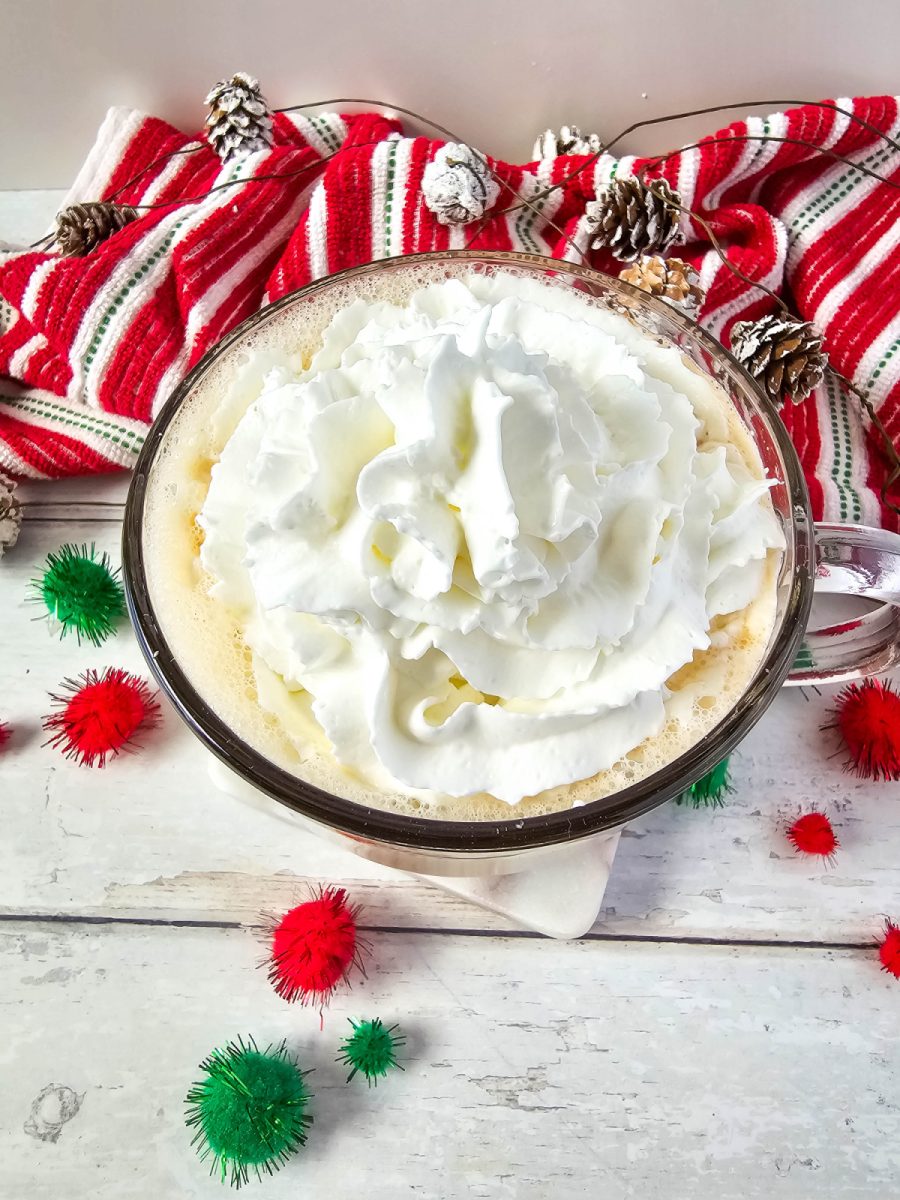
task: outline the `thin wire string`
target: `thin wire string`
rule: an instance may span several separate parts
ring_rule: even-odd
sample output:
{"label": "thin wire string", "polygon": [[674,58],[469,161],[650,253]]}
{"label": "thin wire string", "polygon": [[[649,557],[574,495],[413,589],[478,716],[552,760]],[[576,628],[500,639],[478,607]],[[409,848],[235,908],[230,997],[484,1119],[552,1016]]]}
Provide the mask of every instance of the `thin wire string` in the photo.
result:
{"label": "thin wire string", "polygon": [[[889,498],[888,492],[900,475],[900,452],[887,431],[868,395],[838,370],[829,365],[831,373],[860,403],[878,434],[884,452],[893,470],[882,482],[880,489],[880,499],[885,506],[900,517],[900,507]],[[745,274],[728,258],[708,221],[668,195],[656,190],[644,177],[644,172],[654,166],[653,161],[639,168],[636,177],[640,183],[659,199],[687,214],[702,227],[719,259],[730,272],[745,283],[767,294],[785,315],[794,316],[785,301],[767,286]]]}
{"label": "thin wire string", "polygon": [[[516,195],[518,203],[484,218],[467,242],[467,249],[475,243],[490,222],[526,207],[538,216],[587,262],[587,251],[543,212],[543,201],[592,166],[624,138],[637,130],[693,117],[763,106],[807,106],[835,112],[872,134],[900,153],[900,143],[863,118],[834,102],[797,99],[756,99],[704,107],[637,121],[627,126],[555,183],[527,198],[515,190],[485,161],[493,179]],[[773,135],[733,135],[717,138],[707,138],[661,155],[651,157],[635,174],[640,184],[659,197],[645,174],[685,151],[731,142],[768,141],[808,148],[899,191],[900,185],[849,158],[805,140]],[[436,131],[452,142],[464,140],[455,131],[410,108],[372,98],[358,97],[337,97],[286,106],[272,110],[279,114],[346,104],[357,104],[402,114]],[[878,432],[894,470],[881,486],[882,501],[900,516],[900,508],[886,497],[886,491],[900,475],[900,455],[867,395],[843,375],[832,369],[833,375],[858,399]],[[292,178],[325,164],[340,151],[335,151],[291,172],[277,172],[224,182],[197,196],[181,197],[155,204],[130,206],[138,211],[145,212],[203,200],[220,191],[243,184]],[[783,299],[768,287],[744,273],[727,256],[709,222],[698,213],[666,196],[665,200],[690,217],[704,231],[720,261],[737,279],[769,296],[783,312],[791,312]],[[157,157],[106,199],[110,203],[155,166],[176,156],[198,152],[206,143],[200,142]],[[35,248],[53,240],[53,233],[30,246]],[[374,141],[358,145],[378,144]]]}
{"label": "thin wire string", "polygon": [[831,101],[814,101],[798,99],[757,99],[707,107],[640,121],[631,124],[604,145],[606,152],[625,136],[642,128],[697,116],[735,110],[744,110],[751,107],[773,106],[816,107],[837,113],[847,117],[854,123],[880,137],[900,153],[900,143],[857,114]]}
{"label": "thin wire string", "polygon": [[[677,150],[651,159],[638,168],[635,177],[639,184],[663,202],[676,208],[701,227],[724,266],[739,279],[748,285],[756,288],[768,295],[782,311],[790,315],[790,309],[783,299],[762,283],[741,271],[727,256],[708,221],[698,212],[682,204],[671,196],[653,188],[653,180],[647,181],[646,174],[683,151]],[[713,145],[734,141],[774,141],[797,145],[806,148],[818,148],[802,139],[756,135],[743,135],[732,138],[712,139],[688,145],[683,150],[697,149],[704,145]],[[900,184],[832,151],[822,150],[822,154],[856,169],[895,190],[900,190]]]}
{"label": "thin wire string", "polygon": [[105,198],[105,202],[112,202],[126,190],[134,184],[148,172],[160,164],[180,155],[192,154],[208,146],[207,141],[191,142],[188,146],[166,153],[157,157],[144,167],[135,175],[128,180],[109,196]]}
{"label": "thin wire string", "polygon": [[757,141],[788,144],[816,150],[818,154],[839,162],[872,178],[896,190],[900,190],[900,184],[893,180],[850,158],[829,149],[821,147],[804,139],[775,135],[748,135],[731,135],[720,138],[706,138],[659,156],[653,157],[640,167],[638,174],[644,183],[641,173],[654,168],[686,151],[729,143]]}
{"label": "thin wire string", "polygon": [[[607,142],[601,144],[600,149],[590,154],[577,166],[543,191],[531,197],[532,201],[541,200],[573,180],[582,172],[589,169],[616,144],[629,134],[639,129],[697,116],[752,107],[791,105],[814,107],[836,112],[875,135],[900,153],[900,144],[872,124],[851,111],[829,101],[763,99],[695,109],[635,122],[623,129]],[[820,150],[815,143],[806,143],[810,148]],[[758,135],[761,140],[776,140],[763,135]],[[725,141],[737,140],[734,136],[718,140]],[[715,139],[704,139],[704,144],[711,144]],[[670,156],[681,152],[675,149]]]}
{"label": "thin wire string", "polygon": [[[337,155],[341,151],[334,151],[292,171],[267,173],[227,181],[217,185],[195,196],[179,197],[151,204],[138,204],[127,206],[141,212],[147,212],[192,203],[201,202],[216,193],[232,187],[283,179],[292,178],[325,164]],[[51,233],[28,247],[34,249],[54,240],[56,233]],[[373,140],[359,145],[373,145],[378,143]]]}
{"label": "thin wire string", "polygon": [[[276,113],[282,114],[310,108],[321,108],[347,104],[357,104],[387,110],[407,116],[436,131],[451,142],[460,143],[464,141],[460,134],[449,128],[414,110],[373,98],[353,97],[336,97],[327,99],[292,105],[272,110]],[[536,206],[533,202],[537,197],[529,199],[513,189],[494,169],[486,160],[486,166],[494,180],[501,186],[511,191],[516,197],[521,207],[529,208],[544,220],[587,263],[587,255],[563,229],[544,214],[542,209]],[[466,245],[467,250],[487,225],[482,225]]]}
{"label": "thin wire string", "polygon": [[[640,129],[698,116],[762,106],[809,106],[835,112],[875,135],[900,153],[900,144],[854,112],[830,101],[763,98],[695,109],[634,122],[622,130],[556,183],[530,197],[523,196],[502,179],[490,164],[486,164],[495,181],[511,190],[518,200],[517,204],[484,217],[466,243],[466,248],[471,249],[494,218],[511,214],[524,206],[539,216],[588,264],[587,252],[574,239],[543,213],[540,203],[593,164],[626,136]],[[362,97],[334,97],[275,109],[276,114],[347,104],[357,104],[401,113],[438,132],[451,141],[460,142],[466,140],[453,130],[414,110],[378,99]],[[811,149],[821,149],[813,143],[801,143]],[[760,140],[777,140],[759,135]],[[738,141],[736,137],[718,140]],[[852,160],[841,159],[853,165]],[[672,151],[670,156],[681,151]]]}
{"label": "thin wire string", "polygon": [[[835,151],[823,148],[817,144],[804,139],[764,134],[747,134],[743,135],[730,135],[719,138],[707,137],[661,155],[650,158],[639,169],[635,176],[646,187],[645,172],[654,168],[687,151],[720,145],[742,142],[780,143],[794,145],[811,150],[860,172],[896,190],[900,190],[900,183],[886,177],[858,162]],[[531,197],[532,202],[544,199],[573,179],[590,164],[586,163],[574,170],[558,182]],[[492,210],[491,217],[504,216],[516,211],[521,205],[513,205],[498,212]],[[591,162],[595,162],[604,151],[591,155]],[[693,210],[685,209],[692,216]],[[891,139],[884,139],[892,143]]]}
{"label": "thin wire string", "polygon": [[[696,116],[751,107],[779,105],[807,105],[839,113],[874,134],[900,152],[900,145],[865,119],[833,102],[773,99],[759,99],[684,111],[632,123],[556,183],[530,197],[517,192],[487,163],[493,178],[516,196],[518,203],[485,218],[467,241],[466,247],[471,248],[494,217],[508,215],[523,207],[541,217],[584,261],[588,261],[586,251],[554,221],[545,215],[540,203],[593,164],[622,138],[639,129]],[[401,113],[435,130],[453,142],[462,140],[455,131],[412,109],[373,98],[359,97],[335,97],[275,108],[274,114],[348,104],[357,104]],[[159,156],[119,188],[107,201],[111,202],[156,165],[180,154],[194,153],[206,143],[199,143]],[[178,198],[155,205],[132,205],[137,211],[149,211],[171,205],[197,202],[219,190],[245,183],[249,180],[235,180],[216,186],[200,196]],[[846,158],[822,151],[892,186],[898,186]],[[291,177],[299,171],[251,177],[260,181]],[[711,145],[723,141],[754,140],[754,134],[744,138],[706,139],[703,144]],[[54,234],[49,234],[28,248],[36,248],[53,242]],[[659,163],[681,152],[677,150],[651,161]],[[796,144],[819,150],[816,144],[793,139]],[[792,140],[758,135],[759,140],[780,141]],[[334,155],[330,154],[319,159],[317,163],[325,163]],[[695,149],[700,142],[680,149]]]}
{"label": "thin wire string", "polygon": [[729,259],[709,221],[668,194],[656,190],[642,178],[640,170],[637,177],[642,185],[657,198],[691,217],[703,230],[709,240],[714,251],[724,266],[735,276],[743,282],[763,292],[773,300],[782,311],[790,315],[790,310],[784,300],[766,285],[744,273]]}
{"label": "thin wire string", "polygon": [[[341,152],[335,151],[291,171],[266,173],[228,181],[214,186],[207,191],[196,196],[179,198],[146,205],[131,205],[139,211],[151,211],[182,204],[199,202],[214,194],[232,187],[281,179],[294,178],[308,171],[324,165]],[[378,144],[373,142],[365,144]]]}
{"label": "thin wire string", "polygon": [[[785,310],[789,311],[781,299],[764,285],[739,271],[727,258],[709,224],[698,212],[654,191],[646,181],[646,173],[685,151],[728,143],[760,141],[790,144],[813,150],[862,173],[896,190],[900,190],[900,184],[834,151],[822,149],[814,143],[805,140],[783,136],[755,135],[747,134],[716,138],[706,138],[649,160],[637,170],[635,177],[642,186],[693,219],[706,233],[715,251],[725,266],[745,282],[765,292]],[[496,218],[509,215],[526,207],[542,216],[537,202],[549,196],[562,185],[562,181],[527,199],[518,194],[520,202],[500,210],[491,210],[490,215],[483,218],[475,232],[467,241],[466,248],[471,248],[483,231]],[[574,178],[583,166],[570,174],[567,179]],[[575,245],[573,239],[562,233],[570,245]],[[560,232],[559,227],[544,217],[553,228]],[[576,247],[586,262],[586,256],[580,247]],[[595,162],[599,154],[592,157]]]}

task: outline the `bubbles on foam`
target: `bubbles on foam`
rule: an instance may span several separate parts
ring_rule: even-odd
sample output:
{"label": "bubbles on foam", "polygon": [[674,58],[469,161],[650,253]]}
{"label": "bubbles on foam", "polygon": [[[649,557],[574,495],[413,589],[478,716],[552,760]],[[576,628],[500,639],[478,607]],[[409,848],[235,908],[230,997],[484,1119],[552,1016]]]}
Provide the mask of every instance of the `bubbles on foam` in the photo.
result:
{"label": "bubbles on foam", "polygon": [[[260,681],[240,629],[240,617],[206,595],[208,583],[197,560],[199,530],[192,519],[202,504],[217,453],[260,388],[250,379],[235,387],[240,365],[252,354],[294,357],[305,364],[319,347],[323,332],[337,312],[358,299],[404,304],[424,286],[471,273],[471,264],[461,263],[454,270],[440,264],[414,264],[392,277],[375,274],[334,286],[324,294],[276,312],[227,351],[196,386],[172,422],[148,484],[144,526],[145,563],[154,607],[171,649],[201,696],[228,725],[267,758],[316,786],[359,803],[413,816],[433,816],[448,820],[508,820],[543,814],[585,804],[628,787],[668,765],[719,723],[738,701],[763,657],[774,620],[775,557],[771,560],[767,587],[708,658],[713,669],[705,671],[703,661],[683,669],[667,723],[660,734],[596,777],[527,798],[514,808],[489,796],[429,798],[379,792],[367,787],[303,734],[302,722],[294,731],[296,742],[258,702]],[[762,471],[752,439],[728,400],[711,381],[671,350],[660,350],[624,318],[596,308],[596,318],[631,342],[644,338],[650,372],[690,392],[710,442],[730,442],[756,475]],[[578,291],[577,302],[592,304],[591,297]],[[546,287],[526,274],[527,287]],[[556,285],[570,297],[573,289],[561,281]]]}

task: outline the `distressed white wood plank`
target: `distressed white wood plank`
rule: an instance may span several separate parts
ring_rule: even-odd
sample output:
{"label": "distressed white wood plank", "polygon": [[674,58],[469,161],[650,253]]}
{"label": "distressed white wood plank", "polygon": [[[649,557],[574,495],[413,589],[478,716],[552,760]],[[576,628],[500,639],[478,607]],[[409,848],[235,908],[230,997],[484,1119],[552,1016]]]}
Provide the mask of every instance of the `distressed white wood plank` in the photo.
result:
{"label": "distressed white wood plank", "polygon": [[0,242],[25,246],[42,237],[53,226],[53,219],[65,194],[65,189],[0,191]]}
{"label": "distressed white wood plank", "polygon": [[[0,844],[0,906],[7,911],[205,917],[253,923],[262,909],[288,906],[305,880],[340,879],[358,891],[373,924],[505,929],[507,923],[433,889],[294,833],[292,828],[214,791],[207,782],[205,752],[169,710],[162,730],[147,737],[143,754],[121,758],[102,771],[82,769],[45,746],[37,722],[47,708],[47,691],[89,666],[121,665],[147,674],[128,626],[100,649],[55,639],[23,596],[44,555],[65,539],[94,541],[118,562],[117,523],[26,521],[19,545],[0,565],[0,609],[4,614],[0,683],[0,715],[18,728],[0,763],[5,796],[5,836]],[[886,912],[898,917],[900,820],[897,786],[863,782],[843,773],[830,733],[820,731],[829,700],[792,691],[782,695],[734,758],[735,793],[725,809],[713,813],[666,806],[633,823],[620,844],[599,928],[614,933],[858,941],[874,936]],[[829,870],[796,858],[781,831],[788,815],[817,804],[828,809],[843,845],[835,868]]]}
{"label": "distressed white wood plank", "polygon": [[25,507],[25,520],[42,520],[81,521],[112,520],[121,521],[131,476],[129,471],[100,476],[87,476],[39,481],[23,480],[19,485],[19,495]]}
{"label": "distressed white wood plank", "polygon": [[[263,1188],[270,1199],[302,1196],[396,1200],[401,1196],[535,1200],[567,1196],[712,1200],[811,1200],[812,1196],[884,1198],[894,1194],[900,1117],[897,1094],[896,987],[866,953],[582,943],[427,934],[374,935],[369,977],[333,1003],[320,1032],[318,1014],[280,1002],[256,967],[261,948],[249,934],[234,931],[21,925],[0,929],[5,1026],[18,1032],[4,1044],[0,1124],[5,1133],[4,1195],[40,1200],[69,1196],[114,1200],[225,1195],[190,1151],[181,1102],[206,1052],[231,1037],[251,1034],[263,1045],[284,1038],[312,1075],[314,1123],[307,1148]],[[404,1070],[370,1091],[357,1080],[349,1087],[334,1058],[349,1015],[400,1021],[407,1037]],[[39,1115],[53,1116],[53,1097],[34,1103],[49,1086],[71,1089],[78,1110],[51,1141]]]}

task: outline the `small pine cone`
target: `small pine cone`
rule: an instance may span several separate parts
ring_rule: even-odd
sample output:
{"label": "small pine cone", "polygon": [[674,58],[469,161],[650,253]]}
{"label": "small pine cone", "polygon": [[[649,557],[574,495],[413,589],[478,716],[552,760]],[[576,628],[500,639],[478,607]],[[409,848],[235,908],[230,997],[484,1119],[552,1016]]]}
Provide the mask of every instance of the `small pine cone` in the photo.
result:
{"label": "small pine cone", "polygon": [[106,201],[70,205],[57,215],[54,240],[63,256],[85,256],[139,215],[135,208]]}
{"label": "small pine cone", "polygon": [[14,546],[19,534],[22,518],[22,506],[17,496],[14,481],[0,471],[0,559],[4,552]]}
{"label": "small pine cone", "polygon": [[224,164],[234,158],[266,150],[273,144],[272,115],[268,103],[261,94],[258,80],[244,72],[238,72],[229,80],[219,81],[206,96],[206,103],[211,107],[206,122],[208,140]]}
{"label": "small pine cone", "polygon": [[613,179],[598,195],[598,199],[586,205],[586,215],[592,227],[592,249],[605,248],[622,261],[633,262],[642,255],[663,253],[675,238],[678,230],[680,197],[663,179],[651,180],[652,191],[636,178]]}
{"label": "small pine cone", "polygon": [[550,159],[565,155],[586,155],[598,153],[602,148],[601,138],[594,132],[583,136],[578,126],[563,126],[556,132],[549,128],[536,139],[533,149],[533,160]]}
{"label": "small pine cone", "polygon": [[811,324],[779,313],[765,316],[759,320],[735,323],[731,333],[732,350],[735,356],[755,379],[760,382],[773,402],[780,407],[785,397],[795,404],[806,399],[815,387],[822,381],[827,363],[827,356],[822,347],[822,339]]}
{"label": "small pine cone", "polygon": [[481,218],[497,199],[500,190],[489,169],[485,158],[478,152],[463,144],[447,143],[438,149],[432,161],[426,165],[422,180],[422,193],[427,206],[442,225],[462,225]]}
{"label": "small pine cone", "polygon": [[699,285],[699,275],[693,266],[678,258],[663,258],[659,256],[641,256],[634,265],[619,272],[619,278],[649,294],[664,299],[691,314],[698,310],[704,298],[704,291]]}
{"label": "small pine cone", "polygon": [[0,336],[13,327],[17,319],[17,315],[14,309],[4,297],[0,296]]}

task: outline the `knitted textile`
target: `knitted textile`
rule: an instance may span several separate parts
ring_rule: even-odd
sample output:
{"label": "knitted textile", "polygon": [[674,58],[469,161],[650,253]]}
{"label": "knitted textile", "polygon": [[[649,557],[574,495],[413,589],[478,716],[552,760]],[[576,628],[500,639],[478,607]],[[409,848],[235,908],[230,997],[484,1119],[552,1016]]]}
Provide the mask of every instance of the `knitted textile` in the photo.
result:
{"label": "knitted textile", "polygon": [[[0,245],[0,425],[0,468],[37,478],[131,467],[148,423],[189,367],[226,332],[266,302],[327,273],[384,256],[465,246],[480,225],[443,226],[423,203],[420,180],[442,142],[404,137],[398,121],[373,114],[275,115],[273,148],[223,165],[208,146],[155,164],[115,198],[119,203],[158,204],[82,259]],[[685,205],[701,211],[739,269],[775,290],[789,292],[797,312],[821,330],[832,364],[870,394],[892,438],[900,441],[900,192],[822,154],[829,149],[900,182],[900,154],[875,133],[830,109],[811,106],[730,125],[725,143],[684,150],[654,172],[676,187]],[[782,414],[804,465],[817,517],[897,527],[897,518],[879,503],[878,492],[888,468],[874,436],[867,435],[857,405],[829,376],[808,401]],[[601,251],[590,251],[585,206],[612,177],[632,175],[642,160],[605,155],[531,209],[500,216],[501,210],[571,173],[580,160],[573,155],[520,166],[489,160],[504,186],[475,244],[481,248],[518,249],[570,259],[582,257],[546,221],[555,221],[598,268],[616,273],[620,266]],[[198,142],[156,118],[113,108],[66,202],[106,199],[160,156]],[[702,228],[684,214],[673,253],[697,266],[706,293],[700,322],[727,344],[733,323],[773,311],[772,300],[738,280],[719,262]],[[876,97],[837,102],[893,138],[900,136],[900,101]],[[246,182],[188,203],[213,185],[273,173],[298,172],[283,181]],[[800,138],[814,147],[742,139],[747,135]]]}

